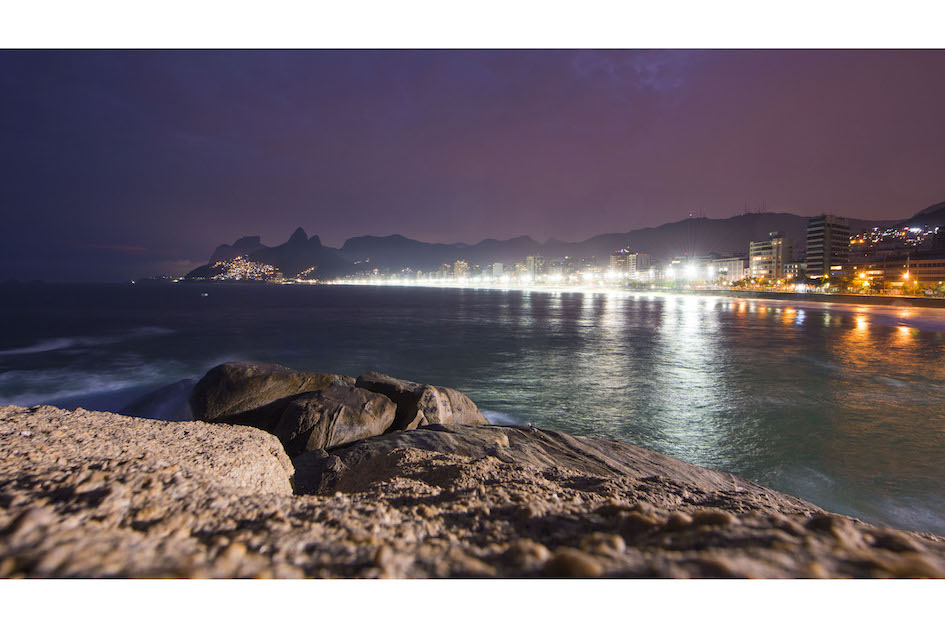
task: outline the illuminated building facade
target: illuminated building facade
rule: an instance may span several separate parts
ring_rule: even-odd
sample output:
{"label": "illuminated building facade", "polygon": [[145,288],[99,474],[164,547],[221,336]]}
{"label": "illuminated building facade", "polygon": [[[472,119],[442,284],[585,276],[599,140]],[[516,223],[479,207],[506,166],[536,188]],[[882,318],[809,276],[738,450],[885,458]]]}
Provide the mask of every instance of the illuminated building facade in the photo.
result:
{"label": "illuminated building facade", "polygon": [[527,273],[532,277],[536,277],[544,273],[545,269],[544,270],[545,265],[543,257],[536,255],[526,257],[526,263]]}
{"label": "illuminated building facade", "polygon": [[823,215],[809,219],[807,231],[806,272],[807,276],[816,279],[842,275],[845,267],[849,265],[850,259],[850,227],[847,219],[830,215]]}
{"label": "illuminated building facade", "polygon": [[652,265],[651,258],[648,254],[638,253],[633,253],[626,249],[615,251],[610,257],[610,269],[623,277],[638,279],[641,272],[649,270]]}
{"label": "illuminated building facade", "polygon": [[783,279],[785,275],[784,266],[793,260],[793,241],[778,232],[771,232],[767,241],[750,241],[749,257],[751,277],[772,280]]}
{"label": "illuminated building facade", "polygon": [[748,264],[748,259],[741,257],[731,257],[727,258],[719,258],[711,260],[708,264],[707,271],[707,279],[730,283],[739,281],[745,278],[747,274]]}

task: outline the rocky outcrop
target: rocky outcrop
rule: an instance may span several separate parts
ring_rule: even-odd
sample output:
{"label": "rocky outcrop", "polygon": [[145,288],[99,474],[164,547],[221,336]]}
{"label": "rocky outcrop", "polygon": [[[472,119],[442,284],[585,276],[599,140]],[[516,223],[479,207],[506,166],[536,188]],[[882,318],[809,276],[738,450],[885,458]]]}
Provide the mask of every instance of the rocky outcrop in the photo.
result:
{"label": "rocky outcrop", "polygon": [[467,396],[449,388],[414,383],[375,373],[364,374],[356,381],[346,376],[301,372],[274,364],[246,362],[225,363],[212,369],[196,384],[190,398],[194,416],[209,421],[255,427],[276,435],[292,457],[307,451],[328,448],[391,431],[410,429],[435,424],[489,424]]}
{"label": "rocky outcrop", "polygon": [[329,448],[384,433],[394,421],[395,405],[389,398],[360,388],[336,385],[317,391],[292,398],[272,432],[281,442],[290,456],[295,456],[305,452]]}
{"label": "rocky outcrop", "polygon": [[619,442],[581,438],[526,427],[430,426],[368,439],[295,459],[296,489],[320,492],[309,496],[288,493],[293,467],[275,437],[253,428],[196,422],[161,422],[86,411],[69,412],[49,407],[2,407],[0,417],[0,576],[59,577],[808,577],[945,577],[945,540],[939,537],[871,526],[725,473],[708,470]]}
{"label": "rocky outcrop", "polygon": [[[491,458],[500,463],[546,471],[568,470],[570,474],[579,474],[603,479],[619,477],[629,480],[661,480],[664,497],[649,497],[657,503],[666,503],[684,487],[696,492],[735,492],[745,496],[762,494],[768,505],[780,509],[811,510],[817,508],[811,504],[726,473],[708,469],[645,449],[618,441],[577,437],[556,431],[519,426],[432,425],[422,430],[398,432],[362,440],[347,446],[327,451],[307,453],[294,459],[296,491],[303,493],[359,492],[375,483],[386,482],[402,473],[396,465],[391,466],[391,453],[411,449],[478,460]],[[331,470],[331,474],[321,474],[322,470]]]}
{"label": "rocky outcrop", "polygon": [[453,424],[488,425],[488,421],[479,411],[475,403],[462,393],[449,388],[415,383],[375,372],[370,372],[359,377],[356,383],[357,387],[385,395],[397,405],[396,417],[391,430],[403,430],[436,424]]}
{"label": "rocky outcrop", "polygon": [[286,397],[326,388],[332,385],[354,385],[354,379],[339,375],[297,371],[277,364],[242,361],[225,363],[210,370],[194,387],[189,399],[189,403],[194,419],[212,421],[260,407]]}

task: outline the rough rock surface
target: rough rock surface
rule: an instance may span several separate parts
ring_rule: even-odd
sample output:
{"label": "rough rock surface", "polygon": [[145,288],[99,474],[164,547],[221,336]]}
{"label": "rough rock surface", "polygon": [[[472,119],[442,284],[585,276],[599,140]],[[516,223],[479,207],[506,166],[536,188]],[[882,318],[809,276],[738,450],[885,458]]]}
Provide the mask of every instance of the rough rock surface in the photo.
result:
{"label": "rough rock surface", "polygon": [[272,432],[281,442],[290,456],[295,456],[305,452],[328,448],[384,433],[394,421],[395,405],[388,397],[359,388],[336,385],[325,389],[293,397]]}
{"label": "rough rock surface", "polygon": [[388,396],[397,406],[397,415],[391,430],[406,430],[434,424],[452,424],[485,425],[489,424],[487,419],[481,414],[473,401],[463,394],[450,388],[414,383],[375,372],[370,372],[359,377],[356,382],[357,387]]}
{"label": "rough rock surface", "polygon": [[628,445],[518,427],[437,427],[373,438],[327,453],[297,457],[300,481],[315,468],[336,468],[335,493],[306,496],[287,494],[290,467],[275,437],[251,428],[197,423],[164,423],[109,414],[41,408],[4,407],[0,417],[0,576],[374,577],[480,576],[801,577],[865,576],[945,577],[945,539],[872,526],[824,511],[809,504],[724,473],[710,471]]}
{"label": "rough rock surface", "polygon": [[189,400],[194,419],[210,421],[259,407],[285,397],[326,388],[332,385],[353,385],[355,380],[347,376],[299,371],[275,364],[244,361],[222,364],[210,370],[194,387]]}

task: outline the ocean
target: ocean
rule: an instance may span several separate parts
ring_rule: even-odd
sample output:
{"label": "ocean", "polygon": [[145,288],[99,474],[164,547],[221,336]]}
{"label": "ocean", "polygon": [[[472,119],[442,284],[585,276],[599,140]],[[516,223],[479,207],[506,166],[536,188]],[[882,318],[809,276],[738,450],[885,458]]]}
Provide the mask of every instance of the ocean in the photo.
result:
{"label": "ocean", "polygon": [[[219,363],[240,359],[269,361],[300,369],[356,375],[373,370],[416,381],[454,387],[470,396],[493,423],[534,425],[586,436],[620,439],[695,463],[736,474],[874,524],[945,534],[945,309],[829,304],[659,293],[539,291],[401,287],[189,284],[155,285],[0,285],[0,404],[45,404],[116,412],[136,401],[140,414],[170,420],[183,419],[188,384]],[[161,395],[139,399],[167,385]]]}

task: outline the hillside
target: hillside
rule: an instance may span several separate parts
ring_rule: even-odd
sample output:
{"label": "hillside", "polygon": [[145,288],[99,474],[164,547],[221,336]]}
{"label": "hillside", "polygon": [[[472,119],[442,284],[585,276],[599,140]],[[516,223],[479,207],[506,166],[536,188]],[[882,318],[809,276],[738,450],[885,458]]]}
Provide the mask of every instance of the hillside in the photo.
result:
{"label": "hillside", "polygon": [[[318,267],[316,278],[329,279],[364,269],[379,269],[383,272],[405,269],[433,271],[442,265],[465,259],[470,265],[486,266],[496,262],[510,264],[524,260],[529,255],[539,255],[551,259],[569,256],[579,258],[595,257],[604,262],[615,249],[628,248],[664,260],[680,255],[730,255],[747,253],[750,241],[766,239],[771,231],[779,231],[794,240],[796,255],[804,252],[808,217],[785,213],[748,213],[724,219],[692,218],[659,226],[620,233],[601,234],[579,242],[567,242],[553,239],[541,244],[527,235],[504,240],[486,239],[475,244],[455,243],[449,244],[421,242],[401,235],[377,236],[368,235],[350,238],[339,249],[323,246],[318,236],[310,237],[299,227],[286,243],[272,247],[263,246],[258,236],[243,237],[231,245],[220,245],[212,254],[209,265],[244,255],[254,261],[275,266],[287,277],[292,277],[312,267]],[[945,224],[945,203],[930,207],[898,225],[910,224],[919,218],[924,222],[935,221]],[[850,219],[852,232],[897,224],[896,220],[873,220]],[[211,267],[204,265],[190,272],[188,278],[206,277]]]}
{"label": "hillside", "polygon": [[945,226],[945,201],[937,204],[927,207],[909,219],[897,223],[896,227],[904,228],[909,227],[922,227],[926,226],[933,227],[938,226],[940,227]]}
{"label": "hillside", "polygon": [[281,245],[270,247],[262,245],[258,236],[249,236],[240,238],[232,245],[222,245],[216,248],[207,265],[203,265],[191,271],[186,277],[193,279],[207,277],[212,273],[211,268],[214,263],[228,261],[242,255],[252,261],[274,266],[288,278],[294,277],[314,267],[318,269],[309,276],[321,278],[333,278],[350,272],[354,268],[336,249],[323,246],[318,236],[308,237],[304,230],[300,227]]}

